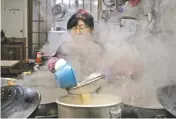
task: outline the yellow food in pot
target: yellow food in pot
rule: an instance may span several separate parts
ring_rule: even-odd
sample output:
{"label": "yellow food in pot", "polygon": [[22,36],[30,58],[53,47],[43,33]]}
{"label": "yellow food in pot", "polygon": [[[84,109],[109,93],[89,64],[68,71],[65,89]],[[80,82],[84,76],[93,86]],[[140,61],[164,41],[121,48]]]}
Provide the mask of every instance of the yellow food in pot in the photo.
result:
{"label": "yellow food in pot", "polygon": [[84,105],[88,105],[91,101],[91,93],[83,93],[85,94],[81,94],[81,98]]}

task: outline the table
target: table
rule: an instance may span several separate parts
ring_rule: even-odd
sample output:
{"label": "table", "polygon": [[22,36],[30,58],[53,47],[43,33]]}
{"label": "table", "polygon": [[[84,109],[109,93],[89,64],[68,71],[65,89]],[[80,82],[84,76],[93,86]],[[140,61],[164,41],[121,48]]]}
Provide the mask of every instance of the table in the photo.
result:
{"label": "table", "polygon": [[1,68],[6,68],[7,70],[8,75],[10,73],[9,69],[14,67],[15,66],[21,62],[18,60],[1,60]]}
{"label": "table", "polygon": [[18,64],[19,63],[21,62],[18,60],[1,60],[1,67],[4,68],[11,68]]}

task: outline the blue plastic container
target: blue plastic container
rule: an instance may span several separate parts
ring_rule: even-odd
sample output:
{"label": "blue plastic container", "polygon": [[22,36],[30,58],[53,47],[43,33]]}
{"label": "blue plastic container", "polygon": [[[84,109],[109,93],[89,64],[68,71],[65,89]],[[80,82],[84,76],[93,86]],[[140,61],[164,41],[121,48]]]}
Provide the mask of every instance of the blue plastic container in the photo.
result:
{"label": "blue plastic container", "polygon": [[77,86],[77,83],[75,75],[73,70],[71,66],[67,63],[68,64],[66,64],[58,69],[55,73],[55,79],[57,83],[60,87],[61,88],[66,89],[71,88]]}

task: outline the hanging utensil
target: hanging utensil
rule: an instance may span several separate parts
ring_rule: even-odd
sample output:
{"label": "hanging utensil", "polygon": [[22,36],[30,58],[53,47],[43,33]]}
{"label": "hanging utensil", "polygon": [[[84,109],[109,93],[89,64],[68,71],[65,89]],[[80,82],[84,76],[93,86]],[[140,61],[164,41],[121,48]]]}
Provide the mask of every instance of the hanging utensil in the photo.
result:
{"label": "hanging utensil", "polygon": [[169,85],[167,86],[161,87],[157,89],[156,94],[157,92],[157,98],[161,105],[165,108],[172,114],[176,117],[176,85]]}
{"label": "hanging utensil", "polygon": [[57,5],[53,6],[52,10],[52,14],[55,16],[58,16],[58,18],[63,18],[65,16],[66,12],[66,10],[64,6],[60,4],[55,4]]}

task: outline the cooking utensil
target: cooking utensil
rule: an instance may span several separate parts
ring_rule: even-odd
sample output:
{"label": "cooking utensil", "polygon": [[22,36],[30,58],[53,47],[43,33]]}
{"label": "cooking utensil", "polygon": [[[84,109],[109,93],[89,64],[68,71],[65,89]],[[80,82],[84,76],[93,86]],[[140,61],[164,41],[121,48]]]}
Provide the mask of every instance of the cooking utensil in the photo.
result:
{"label": "cooking utensil", "polygon": [[41,99],[40,96],[39,92],[33,89],[28,88],[24,86],[21,86],[15,85],[13,86],[7,86],[1,87],[1,117],[4,118],[25,118],[29,117],[34,113],[37,108],[39,104]]}
{"label": "cooking utensil", "polygon": [[169,86],[164,86],[157,89],[156,94],[157,92],[157,98],[158,100],[164,108],[165,108],[172,114],[176,117],[176,85],[167,85]]}
{"label": "cooking utensil", "polygon": [[57,83],[60,87],[61,88],[66,89],[71,88],[76,86],[77,84],[76,78],[73,70],[71,66],[67,63],[66,64],[58,69],[55,73],[55,79]]}
{"label": "cooking utensil", "polygon": [[92,79],[87,80],[80,83],[75,87],[71,88],[67,90],[69,94],[77,94],[90,93],[95,92],[99,87],[100,89],[100,85],[101,87],[105,82],[104,78],[105,76],[106,75],[101,75]]}
{"label": "cooking utensil", "polygon": [[57,100],[56,101],[58,105],[58,113],[60,118],[105,118],[116,117],[120,117],[121,115],[121,107],[120,102],[121,104],[121,99],[115,96],[109,95],[101,95],[93,94],[91,100],[92,98],[92,102],[88,105],[83,105],[81,102],[81,97],[78,95],[70,95],[62,97]]}
{"label": "cooking utensil", "polygon": [[52,7],[52,13],[54,16],[58,16],[59,18],[63,18],[65,16],[66,12],[66,10],[64,6],[60,4],[56,4],[56,5]]}
{"label": "cooking utensil", "polygon": [[173,118],[173,117],[167,110],[163,108],[164,109],[158,109],[146,108],[136,107],[129,105],[123,104],[122,114],[122,118]]}

